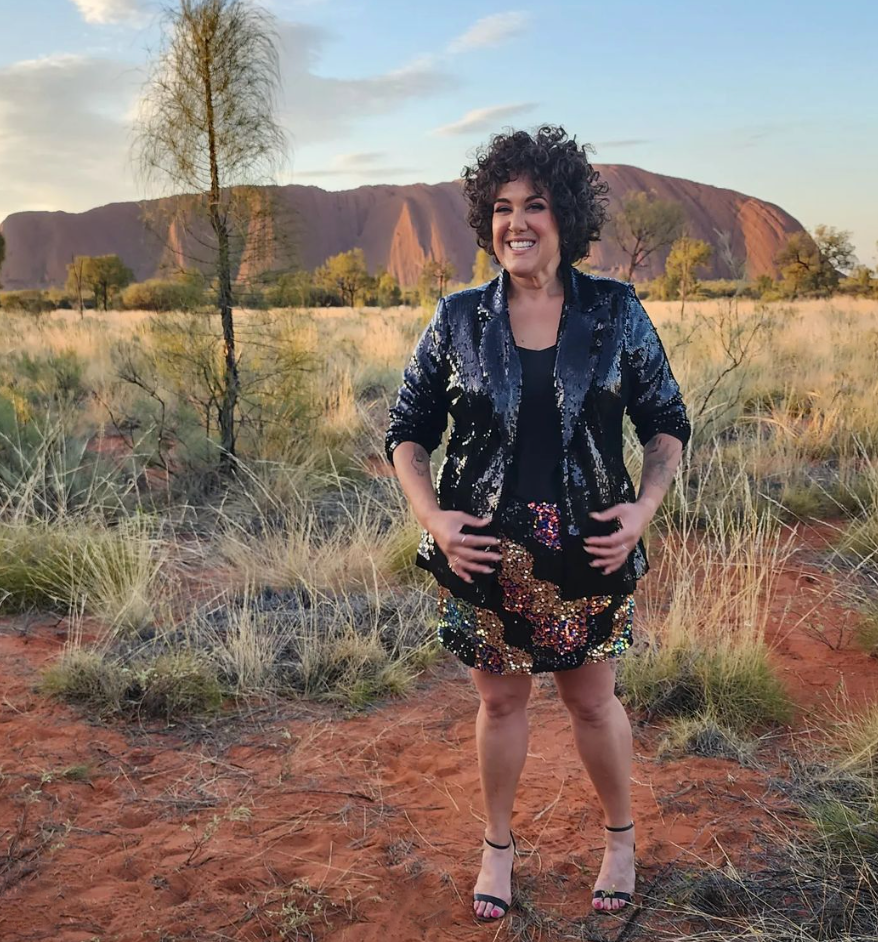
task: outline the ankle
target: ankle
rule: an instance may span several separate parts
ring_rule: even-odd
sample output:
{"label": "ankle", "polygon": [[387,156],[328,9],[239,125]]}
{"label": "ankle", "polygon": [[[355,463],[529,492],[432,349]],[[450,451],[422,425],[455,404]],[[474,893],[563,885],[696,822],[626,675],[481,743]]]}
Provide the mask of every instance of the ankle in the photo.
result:
{"label": "ankle", "polygon": [[497,850],[507,850],[511,845],[512,841],[511,828],[501,829],[493,829],[487,828],[484,834],[484,841],[485,845]]}

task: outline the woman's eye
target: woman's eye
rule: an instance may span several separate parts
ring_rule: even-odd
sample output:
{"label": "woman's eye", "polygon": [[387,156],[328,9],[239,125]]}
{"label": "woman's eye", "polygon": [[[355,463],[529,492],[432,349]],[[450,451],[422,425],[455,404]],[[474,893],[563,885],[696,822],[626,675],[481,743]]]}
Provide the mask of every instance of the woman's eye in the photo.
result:
{"label": "woman's eye", "polygon": [[528,208],[537,211],[541,211],[545,209],[544,204],[538,203],[531,203]]}
{"label": "woman's eye", "polygon": [[508,207],[500,206],[494,208],[494,212],[495,214],[499,213],[506,212],[508,211]]}

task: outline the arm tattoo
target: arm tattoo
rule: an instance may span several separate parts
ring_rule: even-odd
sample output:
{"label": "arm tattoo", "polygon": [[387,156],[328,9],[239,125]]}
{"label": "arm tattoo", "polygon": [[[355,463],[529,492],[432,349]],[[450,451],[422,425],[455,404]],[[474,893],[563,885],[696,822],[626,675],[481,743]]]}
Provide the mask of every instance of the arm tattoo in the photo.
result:
{"label": "arm tattoo", "polygon": [[412,452],[411,464],[419,476],[430,476],[430,462],[428,453],[422,445],[416,444]]}
{"label": "arm tattoo", "polygon": [[640,487],[641,495],[647,486],[655,486],[665,493],[672,483],[679,460],[679,454],[673,437],[659,434],[648,441],[644,449],[644,456]]}

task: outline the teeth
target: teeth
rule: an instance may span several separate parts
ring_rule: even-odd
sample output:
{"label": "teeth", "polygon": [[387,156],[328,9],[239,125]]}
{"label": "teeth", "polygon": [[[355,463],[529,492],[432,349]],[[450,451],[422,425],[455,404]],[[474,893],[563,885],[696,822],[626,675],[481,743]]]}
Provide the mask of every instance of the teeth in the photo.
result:
{"label": "teeth", "polygon": [[534,241],[510,241],[510,246],[515,249],[521,249],[528,248],[534,245]]}

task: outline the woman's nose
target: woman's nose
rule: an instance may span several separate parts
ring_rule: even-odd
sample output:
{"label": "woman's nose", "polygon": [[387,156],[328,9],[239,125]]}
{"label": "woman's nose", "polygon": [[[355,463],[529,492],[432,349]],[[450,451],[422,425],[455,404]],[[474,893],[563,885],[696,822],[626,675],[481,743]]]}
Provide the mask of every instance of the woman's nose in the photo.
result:
{"label": "woman's nose", "polygon": [[527,227],[523,212],[515,210],[513,210],[510,216],[509,225],[510,230],[517,232],[524,231]]}

